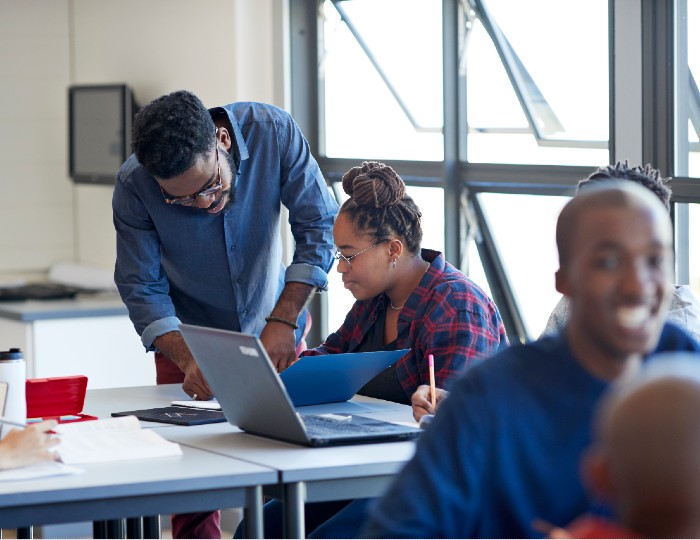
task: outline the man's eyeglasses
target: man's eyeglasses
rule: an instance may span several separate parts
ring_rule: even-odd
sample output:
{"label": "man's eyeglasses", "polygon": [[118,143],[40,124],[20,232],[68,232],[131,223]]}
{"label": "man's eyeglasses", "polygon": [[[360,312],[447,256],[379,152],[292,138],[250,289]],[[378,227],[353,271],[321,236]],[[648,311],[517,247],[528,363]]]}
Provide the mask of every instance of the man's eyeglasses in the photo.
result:
{"label": "man's eyeglasses", "polygon": [[223,184],[220,170],[218,142],[215,147],[216,165],[216,177],[209,185],[199,192],[192,195],[175,197],[170,195],[160,186],[164,199],[167,204],[188,206],[193,204],[198,197],[208,197],[218,192],[223,188]]}
{"label": "man's eyeglasses", "polygon": [[371,249],[384,242],[386,240],[381,240],[364,249],[353,255],[347,257],[342,254],[335,246],[330,249],[332,255],[336,260],[340,262],[341,260],[347,263],[348,267],[352,268],[351,260],[355,258],[365,252]]}

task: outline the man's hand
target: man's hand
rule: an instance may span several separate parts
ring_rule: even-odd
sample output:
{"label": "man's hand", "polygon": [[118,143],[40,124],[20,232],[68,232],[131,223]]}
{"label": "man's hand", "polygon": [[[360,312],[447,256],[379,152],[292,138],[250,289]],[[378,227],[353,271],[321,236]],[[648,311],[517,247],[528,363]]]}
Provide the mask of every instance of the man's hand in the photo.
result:
{"label": "man's hand", "polygon": [[183,370],[185,374],[185,378],[182,385],[183,390],[194,399],[201,400],[210,400],[213,396],[212,392],[208,385],[195,360],[193,358],[187,364]]}
{"label": "man's hand", "polygon": [[[270,320],[266,325],[260,335],[260,339],[277,371],[281,372],[297,361],[296,350],[296,337],[292,325],[277,321]],[[310,285],[298,282],[287,282],[284,287],[270,316],[285,320],[295,325],[301,311],[307,304],[311,296],[316,289]]]}
{"label": "man's hand", "polygon": [[202,400],[207,400],[212,399],[213,395],[190,350],[180,332],[174,331],[159,336],[154,342],[155,346],[181,369],[185,376],[182,386],[183,391],[192,398]]}
{"label": "man's hand", "polygon": [[294,329],[283,323],[274,321],[270,321],[265,326],[259,338],[278,373],[283,371],[297,361],[296,350],[296,341]]}
{"label": "man's hand", "polygon": [[[420,385],[411,397],[411,402],[413,414],[416,421],[426,414],[435,414],[436,411],[432,407],[430,399],[430,387],[427,385]],[[445,398],[450,393],[445,390],[438,388],[435,389],[436,401],[436,409],[439,405],[441,400]]]}

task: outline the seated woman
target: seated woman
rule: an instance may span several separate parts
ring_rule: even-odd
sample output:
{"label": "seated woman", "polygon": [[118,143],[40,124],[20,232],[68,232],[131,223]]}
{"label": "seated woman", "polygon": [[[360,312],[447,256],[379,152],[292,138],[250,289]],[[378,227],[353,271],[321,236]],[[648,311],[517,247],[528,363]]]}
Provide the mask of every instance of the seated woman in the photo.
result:
{"label": "seated woman", "polygon": [[[429,382],[428,355],[433,354],[436,385],[442,387],[479,359],[486,357],[508,344],[504,326],[496,305],[480,288],[436,251],[422,248],[421,211],[406,191],[405,183],[391,167],[379,162],[365,162],[345,173],[342,181],[343,189],[350,196],[340,209],[333,230],[337,267],[345,286],[357,300],[340,328],[329,336],[318,348],[307,350],[301,356],[410,348],[410,352],[364,386],[360,394],[411,405],[411,396],[420,385]],[[357,500],[348,508],[349,501],[310,504],[306,506],[306,528],[309,536],[357,538],[365,500]],[[280,501],[271,501],[265,508],[265,537],[282,537],[282,510]],[[332,521],[313,531],[331,517]]]}

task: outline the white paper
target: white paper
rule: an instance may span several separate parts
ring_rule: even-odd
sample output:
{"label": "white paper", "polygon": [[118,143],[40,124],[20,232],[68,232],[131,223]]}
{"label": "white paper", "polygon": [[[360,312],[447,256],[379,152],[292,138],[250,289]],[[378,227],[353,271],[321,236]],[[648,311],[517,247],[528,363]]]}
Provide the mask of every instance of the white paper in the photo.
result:
{"label": "white paper", "polygon": [[196,400],[186,400],[172,401],[170,405],[177,406],[188,407],[192,408],[214,410],[221,410],[221,407],[216,398],[214,398],[208,401]]}
{"label": "white paper", "polygon": [[167,440],[151,429],[141,429],[139,421],[134,415],[89,421],[60,424],[54,428],[61,441],[55,448],[64,464],[75,464],[105,462],[172,456],[178,456],[182,454],[180,446]]}
{"label": "white paper", "polygon": [[55,461],[47,461],[28,466],[19,468],[0,470],[0,482],[5,481],[14,481],[48,477],[52,476],[82,474],[85,471],[83,469]]}
{"label": "white paper", "polygon": [[52,430],[59,434],[64,434],[111,431],[121,431],[140,430],[141,428],[139,420],[136,416],[130,415],[129,416],[115,417],[77,422],[64,423],[56,425]]}

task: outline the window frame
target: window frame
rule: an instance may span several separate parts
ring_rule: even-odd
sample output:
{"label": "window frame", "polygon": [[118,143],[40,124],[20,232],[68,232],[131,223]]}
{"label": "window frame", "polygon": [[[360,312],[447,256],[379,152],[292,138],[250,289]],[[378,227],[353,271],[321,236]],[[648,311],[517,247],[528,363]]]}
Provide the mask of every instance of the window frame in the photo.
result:
{"label": "window frame", "polygon": [[[632,163],[651,163],[672,179],[673,203],[700,202],[700,179],[679,175],[677,155],[687,141],[676,132],[676,118],[689,111],[676,111],[676,87],[687,92],[687,85],[679,84],[678,65],[687,65],[687,28],[683,26],[685,0],[616,2],[608,1],[610,86],[609,115],[609,163],[626,158]],[[465,257],[465,208],[470,209],[481,232],[482,242],[477,244],[493,296],[502,314],[511,342],[524,342],[535,337],[526,335],[523,320],[477,199],[479,193],[550,195],[571,195],[578,181],[591,173],[591,167],[536,165],[480,164],[466,162],[466,105],[462,98],[466,83],[459,69],[459,47],[464,30],[460,28],[463,8],[483,6],[481,0],[442,0],[443,39],[444,157],[443,162],[393,161],[407,184],[442,187],[445,194],[445,257],[459,268]],[[304,132],[328,182],[337,182],[358,160],[328,158],[324,156],[322,125],[323,104],[320,99],[323,94],[318,69],[319,47],[323,44],[319,16],[324,0],[289,0],[291,97],[292,113]],[[676,227],[677,283],[685,283],[688,278],[688,221],[686,204],[673,204],[672,216]],[[325,302],[316,300],[311,307],[315,322],[310,343],[322,341],[328,333]]]}

